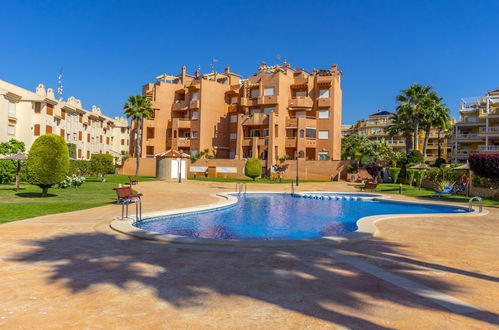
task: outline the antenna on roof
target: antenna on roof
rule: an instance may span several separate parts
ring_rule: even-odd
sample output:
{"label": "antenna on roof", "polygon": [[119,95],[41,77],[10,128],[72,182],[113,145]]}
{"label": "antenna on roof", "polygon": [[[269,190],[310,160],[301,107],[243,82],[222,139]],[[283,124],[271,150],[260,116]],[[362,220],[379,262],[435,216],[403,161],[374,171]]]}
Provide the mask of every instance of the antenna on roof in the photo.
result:
{"label": "antenna on roof", "polygon": [[276,57],[277,59],[277,63],[279,66],[280,62],[280,61],[282,57],[281,55],[277,55]]}
{"label": "antenna on roof", "polygon": [[62,81],[63,73],[63,69],[61,66],[61,68],[58,75],[58,84],[57,93],[59,101],[62,101],[63,99],[63,86]]}
{"label": "antenna on roof", "polygon": [[215,71],[215,68],[214,63],[217,63],[218,61],[218,59],[214,58],[212,58],[210,66],[212,73],[216,72]]}

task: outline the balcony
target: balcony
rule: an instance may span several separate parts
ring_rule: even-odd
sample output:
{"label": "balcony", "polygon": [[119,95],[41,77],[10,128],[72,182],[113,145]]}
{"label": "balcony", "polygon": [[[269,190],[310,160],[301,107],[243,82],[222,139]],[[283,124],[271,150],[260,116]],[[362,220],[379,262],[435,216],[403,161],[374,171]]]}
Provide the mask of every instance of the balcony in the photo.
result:
{"label": "balcony", "polygon": [[177,146],[178,148],[183,147],[190,147],[191,143],[190,138],[184,137],[182,137],[177,139]]}
{"label": "balcony", "polygon": [[189,107],[191,109],[199,109],[200,105],[200,100],[192,100],[191,102],[190,100]]}
{"label": "balcony", "polygon": [[253,126],[264,125],[268,125],[269,121],[268,115],[267,115],[263,113],[256,113],[252,115],[249,115],[247,118],[243,119],[242,124],[244,126]]}
{"label": "balcony", "polygon": [[242,97],[241,100],[241,105],[244,106],[256,106],[258,103],[256,97],[255,99],[244,97]]}
{"label": "balcony", "polygon": [[406,145],[407,144],[403,141],[388,141],[388,146],[393,147],[405,147]]}
{"label": "balcony", "polygon": [[278,104],[278,100],[277,95],[273,95],[271,96],[259,96],[257,99],[257,104],[260,105],[271,105]]}
{"label": "balcony", "polygon": [[486,128],[484,127],[480,128],[479,134],[481,135],[494,136],[499,136],[499,127],[495,126],[497,127],[490,127]]}
{"label": "balcony", "polygon": [[310,110],[313,106],[313,102],[311,98],[310,97],[302,96],[295,96],[297,97],[293,97],[289,98],[288,103],[289,108],[310,108]]}
{"label": "balcony", "polygon": [[486,146],[482,145],[483,146],[479,146],[480,153],[481,152],[498,152],[499,150],[499,146],[495,145],[490,146]]}
{"label": "balcony", "polygon": [[317,101],[317,106],[320,107],[330,107],[331,105],[331,99],[329,98],[318,98]]}
{"label": "balcony", "polygon": [[268,138],[260,137],[244,137],[242,142],[242,146],[253,146],[256,142],[256,145],[261,146],[267,145],[268,143]]}
{"label": "balcony", "polygon": [[480,134],[473,134],[469,133],[471,134],[459,134],[455,135],[454,139],[452,140],[471,140],[480,141],[483,139],[478,135]]}
{"label": "balcony", "polygon": [[295,128],[298,127],[298,119],[296,118],[286,118],[286,127],[291,127]]}
{"label": "balcony", "polygon": [[173,127],[181,128],[185,128],[190,129],[191,127],[191,121],[190,119],[178,118],[174,118],[173,121]]}
{"label": "balcony", "polygon": [[173,104],[172,109],[172,110],[177,111],[184,111],[188,109],[188,102],[184,100],[185,101],[179,101]]}
{"label": "balcony", "polygon": [[285,147],[288,148],[295,148],[297,144],[297,140],[296,137],[286,137],[285,142]]}
{"label": "balcony", "polygon": [[458,110],[462,113],[472,113],[477,111],[478,110],[478,106],[476,105],[472,105],[468,106],[462,106],[460,110]]}
{"label": "balcony", "polygon": [[456,126],[480,126],[485,124],[479,120],[479,117],[467,117],[460,121],[461,122],[456,123]]}
{"label": "balcony", "polygon": [[238,105],[236,104],[229,104],[228,107],[228,112],[237,112],[238,110]]}

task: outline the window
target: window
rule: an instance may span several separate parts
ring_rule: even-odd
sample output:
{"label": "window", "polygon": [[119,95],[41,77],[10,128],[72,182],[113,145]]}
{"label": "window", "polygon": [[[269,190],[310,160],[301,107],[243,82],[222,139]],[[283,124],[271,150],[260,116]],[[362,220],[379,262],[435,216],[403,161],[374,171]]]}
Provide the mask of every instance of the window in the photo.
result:
{"label": "window", "polygon": [[306,97],[307,95],[307,91],[296,91],[295,96],[298,97]]}
{"label": "window", "polygon": [[251,89],[250,92],[250,98],[257,98],[259,95],[259,89],[258,89],[254,88],[256,89]]}
{"label": "window", "polygon": [[192,94],[192,99],[190,100],[195,101],[200,99],[200,93],[198,92],[196,92]]}
{"label": "window", "polygon": [[199,113],[198,111],[194,111],[193,110],[191,119],[194,120],[198,120],[199,118]]}
{"label": "window", "polygon": [[329,117],[329,110],[319,110],[318,117],[320,119],[328,119]]}
{"label": "window", "polygon": [[47,104],[46,107],[46,114],[49,115],[53,115],[53,105],[51,104]]}
{"label": "window", "polygon": [[109,145],[109,141],[110,143],[109,138],[109,137],[106,137],[106,144]]}
{"label": "window", "polygon": [[260,137],[260,130],[258,129],[254,129],[250,130],[250,137]]}
{"label": "window", "polygon": [[35,114],[36,113],[40,113],[41,111],[41,103],[39,102],[35,102],[34,107]]}
{"label": "window", "polygon": [[8,104],[8,117],[12,118],[16,118],[16,113],[15,104],[10,102]]}
{"label": "window", "polygon": [[329,139],[329,131],[327,130],[320,130],[318,134],[318,139]]}
{"label": "window", "polygon": [[250,109],[250,114],[253,115],[259,113],[260,113],[260,109],[252,109],[251,111]]}
{"label": "window", "polygon": [[82,157],[82,150],[80,149],[78,149],[78,159],[81,159]]}
{"label": "window", "polygon": [[237,133],[230,133],[230,140],[236,140],[237,138]]}
{"label": "window", "polygon": [[76,141],[77,139],[77,134],[75,133],[73,133],[73,140]]}
{"label": "window", "polygon": [[79,114],[79,123],[82,123],[83,121],[83,115],[81,114]]}
{"label": "window", "polygon": [[275,93],[275,88],[273,87],[266,87],[268,88],[264,88],[264,96],[273,96]]}
{"label": "window", "polygon": [[87,133],[87,142],[90,142],[91,141],[91,137],[89,133]]}
{"label": "window", "polygon": [[80,132],[82,131],[78,132],[78,140],[81,141],[82,139],[82,132]]}
{"label": "window", "polygon": [[291,138],[296,138],[296,136],[297,130],[293,128],[286,128],[286,137]]}
{"label": "window", "polygon": [[65,138],[65,130],[64,129],[60,129],[60,136],[64,138]]}
{"label": "window", "polygon": [[154,139],[155,135],[155,129],[152,127],[147,127],[146,136],[147,134],[147,139]]}
{"label": "window", "polygon": [[121,145],[125,145],[125,140],[123,139],[121,139]]}
{"label": "window", "polygon": [[66,118],[66,111],[65,110],[61,110],[61,117],[64,121]]}
{"label": "window", "polygon": [[87,151],[86,154],[87,154],[86,158],[89,159],[90,159],[90,151]]}
{"label": "window", "polygon": [[230,118],[230,122],[233,123],[237,123],[237,115],[231,115]]}
{"label": "window", "polygon": [[232,98],[231,96],[230,103],[231,104],[237,104],[238,100],[238,97],[237,96],[233,96]]}
{"label": "window", "polygon": [[306,137],[310,139],[315,139],[316,137],[316,129],[314,128],[306,128]]}
{"label": "window", "polygon": [[328,151],[319,151],[318,154],[319,160],[329,160],[329,156]]}
{"label": "window", "polygon": [[263,131],[263,135],[264,137],[268,137],[269,135],[269,129],[268,128],[264,128]]}
{"label": "window", "polygon": [[306,118],[306,112],[296,112],[295,116],[297,117],[295,118]]}
{"label": "window", "polygon": [[154,155],[154,146],[146,146],[146,156],[149,157],[153,157]]}
{"label": "window", "polygon": [[234,159],[235,157],[235,152],[233,151],[232,150],[229,154],[229,159]]}
{"label": "window", "polygon": [[7,133],[10,135],[14,135],[15,133],[15,126],[13,125],[8,125],[8,129]]}
{"label": "window", "polygon": [[198,137],[198,131],[192,131],[192,137],[193,139],[197,139]]}
{"label": "window", "polygon": [[46,125],[46,134],[51,134],[52,132],[52,126]]}
{"label": "window", "polygon": [[272,112],[275,112],[275,108],[271,107],[273,108],[264,108],[264,112],[267,116],[268,115]]}
{"label": "window", "polygon": [[102,145],[103,139],[102,134],[99,138],[99,143],[101,143]]}
{"label": "window", "polygon": [[329,89],[321,89],[319,92],[319,98],[329,98]]}
{"label": "window", "polygon": [[300,135],[299,137],[301,138],[304,138],[304,130],[302,129],[301,128],[299,136]]}

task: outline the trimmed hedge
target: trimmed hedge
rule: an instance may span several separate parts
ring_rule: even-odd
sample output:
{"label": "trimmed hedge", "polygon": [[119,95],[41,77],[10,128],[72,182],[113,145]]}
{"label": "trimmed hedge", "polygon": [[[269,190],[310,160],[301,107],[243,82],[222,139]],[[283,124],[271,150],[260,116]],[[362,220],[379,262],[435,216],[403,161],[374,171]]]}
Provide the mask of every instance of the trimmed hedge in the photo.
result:
{"label": "trimmed hedge", "polygon": [[392,180],[393,183],[397,183],[398,178],[401,170],[401,168],[393,167],[389,169],[391,174]]}
{"label": "trimmed hedge", "polygon": [[47,196],[48,189],[54,185],[64,180],[69,171],[69,152],[65,140],[61,136],[53,134],[46,134],[37,138],[30,149],[27,162],[29,175],[28,177],[29,183],[39,186],[42,190],[42,195],[43,197]]}
{"label": "trimmed hedge", "polygon": [[497,180],[499,179],[499,152],[494,154],[471,154],[468,161],[471,169],[475,174],[481,177]]}
{"label": "trimmed hedge", "polygon": [[262,172],[261,164],[259,159],[257,158],[250,158],[246,161],[245,168],[245,174],[246,176],[252,178],[254,182],[256,178],[257,177],[261,176]]}

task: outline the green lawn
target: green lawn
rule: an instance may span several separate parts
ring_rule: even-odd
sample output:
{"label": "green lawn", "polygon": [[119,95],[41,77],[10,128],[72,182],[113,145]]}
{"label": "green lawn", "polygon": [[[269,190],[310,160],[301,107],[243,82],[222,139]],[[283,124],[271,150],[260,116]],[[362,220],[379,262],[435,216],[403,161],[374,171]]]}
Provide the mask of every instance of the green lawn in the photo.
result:
{"label": "green lawn", "polygon": [[[66,212],[90,208],[112,203],[116,202],[116,193],[111,189],[117,186],[128,182],[128,177],[123,175],[107,175],[107,183],[103,183],[94,177],[89,177],[83,185],[79,188],[58,189],[58,188],[49,189],[49,196],[45,198],[41,197],[41,188],[28,184],[21,184],[21,191],[15,192],[15,185],[0,184],[0,223],[2,223],[50,214]],[[155,180],[152,177],[139,177],[138,181],[146,181]]]}
{"label": "green lawn", "polygon": [[[278,183],[289,184],[295,180],[288,179],[284,179],[280,183],[279,180],[271,179],[259,178],[254,181],[252,179],[248,178],[226,178],[204,177],[198,177],[196,178],[188,178],[188,180],[204,181],[217,182],[230,182],[257,183],[278,184],[280,184]],[[300,182],[327,182],[327,180],[300,180]]]}
{"label": "green lawn", "polygon": [[[435,195],[434,196],[435,190],[424,188],[419,189],[416,187],[412,187],[408,185],[403,185],[403,195],[420,198],[423,199],[432,200],[447,201],[461,203],[469,203],[469,197],[462,195],[445,195],[441,196]],[[399,194],[399,184],[379,184],[375,191],[380,193],[393,194]],[[499,200],[491,199],[483,199],[483,205],[499,205]]]}

